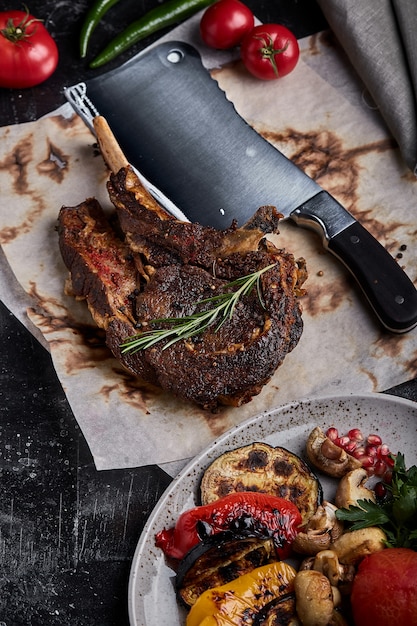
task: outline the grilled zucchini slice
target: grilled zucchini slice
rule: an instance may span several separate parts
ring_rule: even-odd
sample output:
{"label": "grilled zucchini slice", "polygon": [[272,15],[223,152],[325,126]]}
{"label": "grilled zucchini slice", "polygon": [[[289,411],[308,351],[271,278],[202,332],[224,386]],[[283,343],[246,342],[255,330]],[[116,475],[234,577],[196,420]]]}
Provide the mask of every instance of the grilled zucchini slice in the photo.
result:
{"label": "grilled zucchini slice", "polygon": [[255,491],[267,493],[290,500],[299,508],[303,521],[304,526],[322,503],[323,493],[321,485],[314,471],[297,455],[282,447],[274,447],[263,442],[255,442],[225,453],[214,460],[204,473],[200,485],[200,497],[203,505],[210,503],[232,492],[247,491]]}
{"label": "grilled zucchini slice", "polygon": [[176,576],[176,589],[178,599],[187,606],[192,606],[200,595],[207,589],[223,585],[249,572],[258,567],[277,561],[276,550],[272,538],[251,537],[235,538],[231,539],[232,533],[226,532],[209,538],[193,547],[180,563]]}

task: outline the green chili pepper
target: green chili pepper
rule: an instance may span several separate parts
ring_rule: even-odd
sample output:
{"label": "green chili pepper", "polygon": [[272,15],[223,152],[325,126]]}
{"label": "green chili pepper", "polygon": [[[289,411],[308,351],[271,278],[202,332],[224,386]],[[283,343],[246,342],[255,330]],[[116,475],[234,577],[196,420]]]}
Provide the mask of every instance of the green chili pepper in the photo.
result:
{"label": "green chili pepper", "polygon": [[141,18],[135,21],[109,43],[104,49],[90,64],[90,68],[97,68],[112,60],[139,41],[159,30],[165,28],[183,20],[209,5],[213,3],[213,0],[169,0],[151,10]]}
{"label": "green chili pepper", "polygon": [[87,13],[83,23],[80,35],[80,55],[82,59],[86,56],[88,45],[93,32],[102,18],[112,6],[119,2],[119,0],[96,0],[96,2],[92,5]]}

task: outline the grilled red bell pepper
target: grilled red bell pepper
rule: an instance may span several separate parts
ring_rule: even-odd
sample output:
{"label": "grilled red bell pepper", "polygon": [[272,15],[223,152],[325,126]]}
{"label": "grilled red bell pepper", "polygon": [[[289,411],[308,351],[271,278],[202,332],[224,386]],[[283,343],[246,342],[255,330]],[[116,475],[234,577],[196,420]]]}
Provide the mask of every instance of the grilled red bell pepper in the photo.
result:
{"label": "grilled red bell pepper", "polygon": [[301,514],[296,506],[291,502],[282,498],[258,492],[241,492],[230,494],[210,504],[196,507],[181,514],[175,526],[156,533],[156,546],[162,549],[166,556],[175,559],[182,559],[191,548],[208,536],[227,531],[235,532],[240,535],[245,534],[253,534],[272,537],[280,560],[287,558],[291,552],[291,546],[294,539],[302,522]]}

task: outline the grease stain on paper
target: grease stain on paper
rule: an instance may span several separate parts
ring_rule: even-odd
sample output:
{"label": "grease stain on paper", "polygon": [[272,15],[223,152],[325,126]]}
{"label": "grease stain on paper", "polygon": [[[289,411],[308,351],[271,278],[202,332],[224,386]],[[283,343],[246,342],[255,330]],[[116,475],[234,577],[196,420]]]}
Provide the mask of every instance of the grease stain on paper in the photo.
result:
{"label": "grease stain on paper", "polygon": [[[20,140],[9,152],[0,163],[0,170],[9,174],[14,192],[18,196],[28,196],[31,200],[31,209],[25,215],[20,224],[8,225],[3,227],[0,231],[0,244],[6,244],[12,242],[21,234],[26,234],[30,232],[34,223],[38,220],[40,216],[48,207],[42,194],[30,185],[29,166],[32,162],[34,157],[34,135],[30,133]],[[35,166],[39,175],[48,175],[54,183],[61,183],[68,168],[69,157],[49,140],[47,140],[46,152],[47,156]]]}
{"label": "grease stain on paper", "polygon": [[9,173],[13,182],[12,187],[17,195],[27,194],[28,188],[27,167],[33,156],[33,134],[29,134],[21,139],[7,155],[4,158],[0,163],[0,170],[3,170]]}
{"label": "grease stain on paper", "polygon": [[293,128],[287,128],[281,131],[259,127],[257,131],[267,140],[278,148],[285,151],[290,160],[330,193],[336,197],[347,210],[358,213],[358,192],[361,170],[360,158],[371,153],[379,153],[393,150],[396,146],[395,142],[389,138],[384,139],[352,148],[345,147],[343,139],[334,132],[326,129],[317,131],[299,131]]}
{"label": "grease stain on paper", "polygon": [[67,155],[50,141],[48,139],[47,144],[47,157],[37,165],[37,170],[40,175],[47,175],[55,182],[59,184],[63,181],[66,171],[68,171],[68,166],[69,156]]}

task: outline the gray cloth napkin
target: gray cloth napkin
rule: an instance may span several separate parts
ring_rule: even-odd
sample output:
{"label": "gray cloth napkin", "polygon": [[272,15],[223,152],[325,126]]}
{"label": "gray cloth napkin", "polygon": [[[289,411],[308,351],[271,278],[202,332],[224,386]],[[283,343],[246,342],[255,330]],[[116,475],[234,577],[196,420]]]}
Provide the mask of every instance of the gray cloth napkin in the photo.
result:
{"label": "gray cloth napkin", "polygon": [[417,176],[417,0],[317,0],[330,26],[372,97],[392,134],[396,140],[407,165]]}

